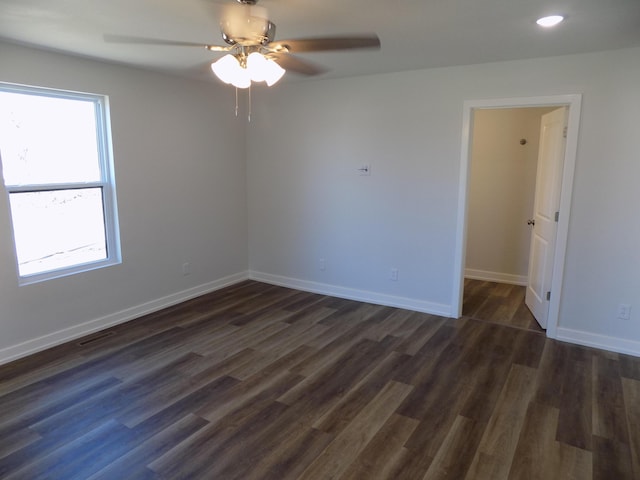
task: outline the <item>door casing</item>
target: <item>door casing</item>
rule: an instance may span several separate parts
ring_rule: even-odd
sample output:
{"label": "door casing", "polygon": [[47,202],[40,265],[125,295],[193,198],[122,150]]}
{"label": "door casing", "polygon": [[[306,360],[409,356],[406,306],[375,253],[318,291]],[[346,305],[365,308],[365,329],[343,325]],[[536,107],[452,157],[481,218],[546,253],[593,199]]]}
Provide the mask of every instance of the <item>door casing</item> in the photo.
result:
{"label": "door casing", "polygon": [[468,100],[463,103],[463,119],[457,218],[451,311],[453,317],[460,317],[462,313],[462,305],[467,234],[466,229],[468,209],[468,196],[473,124],[473,111],[479,109],[519,108],[526,107],[568,107],[568,126],[560,197],[559,216],[556,237],[556,241],[547,329],[547,337],[556,338],[559,316],[562,284],[566,251],[573,182],[577,152],[578,136],[582,95],[578,94],[562,95],[504,98],[494,99]]}

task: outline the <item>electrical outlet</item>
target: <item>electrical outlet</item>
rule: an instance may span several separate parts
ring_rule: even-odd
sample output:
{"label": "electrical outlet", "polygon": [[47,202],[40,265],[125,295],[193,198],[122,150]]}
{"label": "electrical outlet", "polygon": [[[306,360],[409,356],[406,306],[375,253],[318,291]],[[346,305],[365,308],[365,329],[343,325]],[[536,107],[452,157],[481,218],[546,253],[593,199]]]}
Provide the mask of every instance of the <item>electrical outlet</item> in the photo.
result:
{"label": "electrical outlet", "polygon": [[191,274],[191,264],[187,262],[184,262],[182,266],[182,272],[183,276],[186,276]]}
{"label": "electrical outlet", "polygon": [[617,314],[617,318],[620,319],[625,320],[629,320],[630,318],[631,305],[627,304],[619,304],[618,307]]}
{"label": "electrical outlet", "polygon": [[398,269],[396,268],[392,268],[390,271],[390,280],[394,281],[398,281]]}
{"label": "electrical outlet", "polygon": [[324,258],[320,258],[318,262],[319,270],[324,271],[326,270],[326,261]]}

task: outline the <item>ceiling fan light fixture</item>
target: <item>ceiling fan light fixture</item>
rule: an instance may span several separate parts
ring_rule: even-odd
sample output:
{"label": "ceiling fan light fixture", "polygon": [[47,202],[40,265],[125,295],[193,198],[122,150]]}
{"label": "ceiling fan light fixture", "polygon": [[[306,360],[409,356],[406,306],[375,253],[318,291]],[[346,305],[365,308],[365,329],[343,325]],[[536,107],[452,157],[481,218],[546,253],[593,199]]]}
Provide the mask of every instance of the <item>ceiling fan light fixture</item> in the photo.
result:
{"label": "ceiling fan light fixture", "polygon": [[252,52],[247,59],[247,69],[249,72],[252,80],[256,82],[266,82],[268,86],[272,86],[280,80],[286,71],[279,65],[277,63],[258,52]]}
{"label": "ceiling fan light fixture", "polygon": [[268,70],[268,74],[265,79],[266,84],[270,87],[279,81],[285,73],[285,69],[272,60],[267,59]]}
{"label": "ceiling fan light fixture", "polygon": [[251,77],[251,81],[260,82],[265,81],[267,73],[267,59],[261,54],[257,52],[252,52],[254,53],[249,54],[247,58],[246,65]]}
{"label": "ceiling fan light fixture", "polygon": [[211,68],[218,78],[225,83],[230,84],[234,77],[236,69],[240,67],[239,63],[233,55],[227,54],[211,64]]}
{"label": "ceiling fan light fixture", "polygon": [[242,67],[236,57],[230,54],[228,54],[211,64],[211,68],[218,78],[226,84],[230,84],[238,88],[248,88],[251,83],[251,77],[248,70]]}

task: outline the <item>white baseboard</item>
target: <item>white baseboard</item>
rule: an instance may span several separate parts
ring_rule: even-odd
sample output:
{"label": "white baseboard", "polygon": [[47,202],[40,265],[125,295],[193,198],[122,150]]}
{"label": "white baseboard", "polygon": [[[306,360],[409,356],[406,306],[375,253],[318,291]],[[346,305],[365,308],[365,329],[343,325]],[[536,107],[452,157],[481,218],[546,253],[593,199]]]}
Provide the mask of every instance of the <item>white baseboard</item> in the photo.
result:
{"label": "white baseboard", "polygon": [[334,285],[315,282],[291,278],[254,271],[249,271],[249,277],[250,279],[270,284],[341,298],[375,304],[412,310],[447,317],[456,317],[452,313],[451,305],[441,304],[419,300],[342,287]]}
{"label": "white baseboard", "polygon": [[133,307],[78,325],[61,330],[12,346],[0,349],[0,365],[17,359],[87,335],[134,319],[163,309],[248,279],[248,272],[241,272],[161,298]]}
{"label": "white baseboard", "polygon": [[[130,308],[78,325],[49,334],[12,346],[0,350],[0,365],[43,350],[140,317],[240,282],[249,279],[271,284],[325,295],[422,312],[447,317],[456,317],[452,313],[450,305],[436,303],[325,284],[253,271],[235,274]],[[559,327],[555,339],[581,345],[640,357],[640,342]]]}
{"label": "white baseboard", "polygon": [[528,279],[526,275],[518,275],[503,273],[480,270],[466,268],[465,271],[465,278],[509,284],[524,286],[526,286]]}
{"label": "white baseboard", "polygon": [[613,337],[582,331],[558,327],[555,338],[558,340],[581,345],[635,356],[640,357],[640,342],[636,341]]}

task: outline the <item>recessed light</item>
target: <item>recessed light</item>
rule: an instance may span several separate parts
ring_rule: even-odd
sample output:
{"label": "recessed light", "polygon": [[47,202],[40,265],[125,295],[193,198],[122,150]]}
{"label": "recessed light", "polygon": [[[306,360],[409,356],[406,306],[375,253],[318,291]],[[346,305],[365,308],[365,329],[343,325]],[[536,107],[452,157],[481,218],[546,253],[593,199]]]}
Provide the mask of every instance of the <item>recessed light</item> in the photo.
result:
{"label": "recessed light", "polygon": [[564,20],[564,17],[560,15],[550,15],[552,16],[548,16],[540,18],[536,21],[537,24],[543,27],[552,27],[560,23]]}

